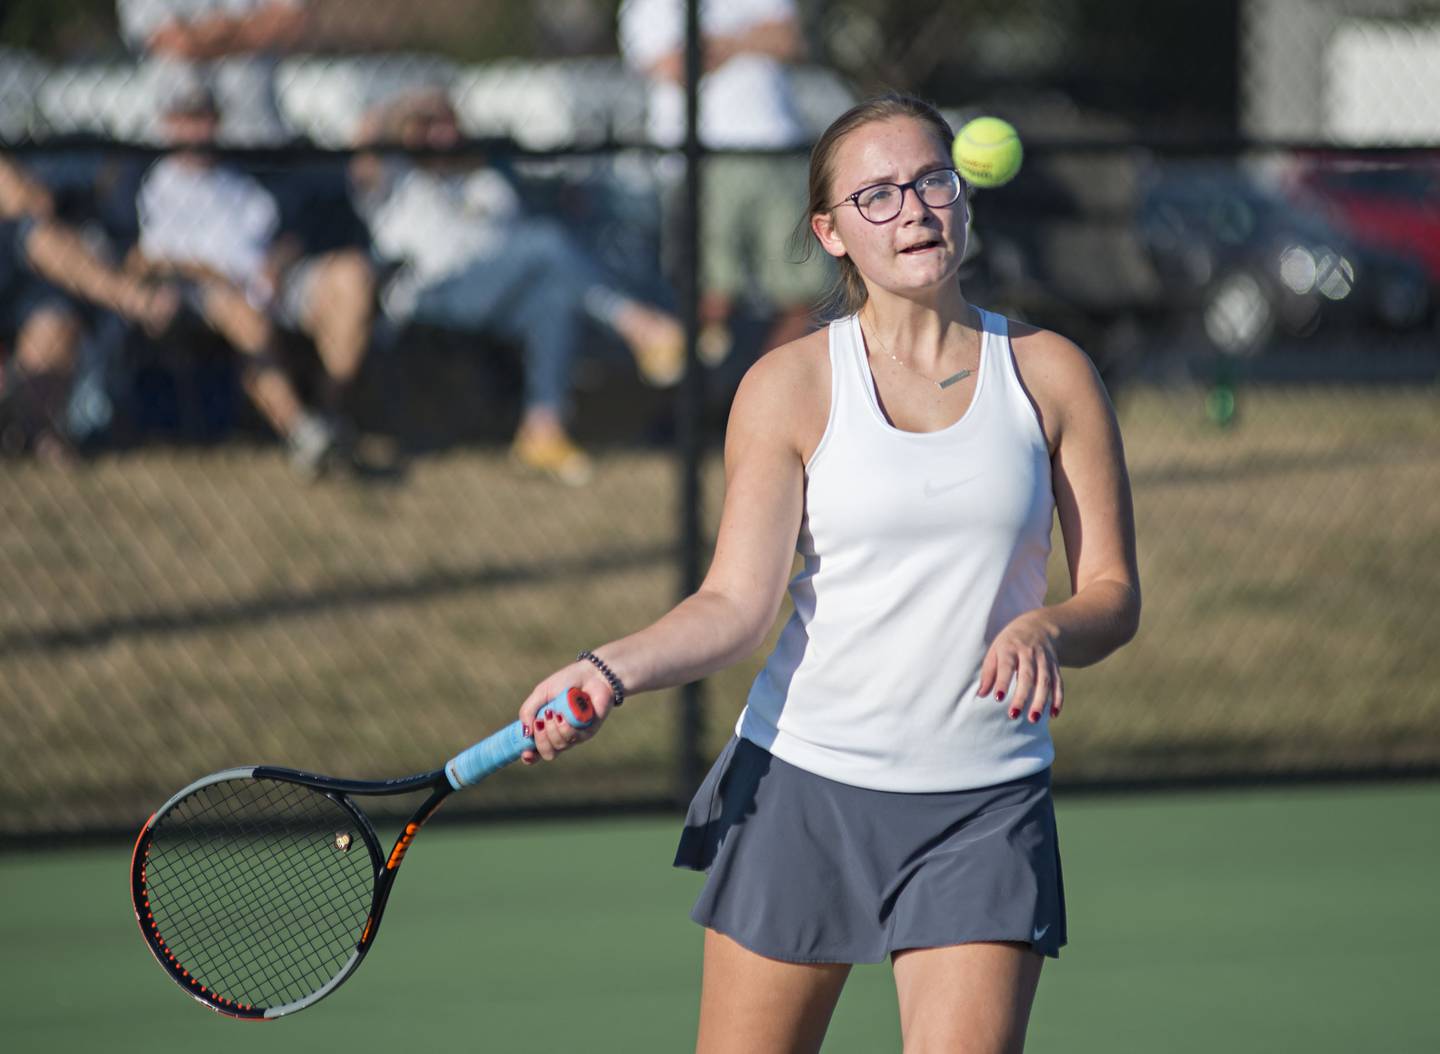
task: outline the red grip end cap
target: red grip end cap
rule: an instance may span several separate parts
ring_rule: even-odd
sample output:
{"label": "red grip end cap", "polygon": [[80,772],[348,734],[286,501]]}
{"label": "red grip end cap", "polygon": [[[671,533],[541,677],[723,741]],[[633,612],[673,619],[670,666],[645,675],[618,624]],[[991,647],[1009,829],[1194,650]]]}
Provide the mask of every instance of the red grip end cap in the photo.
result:
{"label": "red grip end cap", "polygon": [[567,702],[572,714],[582,722],[588,723],[594,719],[594,712],[593,705],[587,694],[577,687],[573,687],[567,691]]}

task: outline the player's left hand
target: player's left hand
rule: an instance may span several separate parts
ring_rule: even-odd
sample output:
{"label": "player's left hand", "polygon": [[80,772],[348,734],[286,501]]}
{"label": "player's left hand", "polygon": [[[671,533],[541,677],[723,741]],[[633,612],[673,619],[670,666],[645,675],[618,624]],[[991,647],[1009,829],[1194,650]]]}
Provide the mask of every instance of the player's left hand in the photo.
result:
{"label": "player's left hand", "polygon": [[[561,753],[593,737],[613,707],[613,694],[608,683],[590,663],[577,661],[557,671],[542,681],[533,689],[520,708],[519,717],[527,732],[535,741],[535,749],[523,752],[520,761],[529,766],[541,759],[552,761]],[[587,728],[577,729],[547,705],[548,701],[566,693],[572,687],[579,687],[590,699],[595,711],[595,719]]]}
{"label": "player's left hand", "polygon": [[[1051,718],[1059,717],[1063,704],[1063,682],[1055,645],[1056,629],[1037,612],[1028,612],[1012,621],[995,637],[983,660],[978,695],[983,699],[993,692],[997,701],[1008,705],[1008,716],[1012,719],[1024,718],[1037,724],[1048,709]],[[1013,694],[1005,694],[1013,679]]]}

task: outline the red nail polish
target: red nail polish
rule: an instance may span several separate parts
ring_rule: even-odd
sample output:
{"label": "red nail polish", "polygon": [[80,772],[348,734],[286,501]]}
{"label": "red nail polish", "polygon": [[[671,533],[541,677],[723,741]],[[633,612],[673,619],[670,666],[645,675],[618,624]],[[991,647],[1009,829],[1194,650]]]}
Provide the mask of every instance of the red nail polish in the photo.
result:
{"label": "red nail polish", "polygon": [[544,729],[544,721],[537,719],[535,726],[537,731]]}
{"label": "red nail polish", "polygon": [[527,738],[528,738],[532,735],[530,726],[522,724],[522,735]]}
{"label": "red nail polish", "polygon": [[556,715],[555,719],[557,723],[563,726],[565,724],[565,720],[563,715]]}
{"label": "red nail polish", "polygon": [[1013,709],[1009,711],[1009,716],[1011,719],[1015,719],[1019,717],[1020,711],[1017,709]]}
{"label": "red nail polish", "polygon": [[996,693],[996,697],[997,701],[1003,701],[1005,697],[1005,692],[1002,690],[998,690]]}
{"label": "red nail polish", "polygon": [[1053,718],[1058,717],[1059,711],[1059,707],[1052,707],[1050,711],[1050,716]]}
{"label": "red nail polish", "polygon": [[1029,715],[1029,720],[1033,723],[1038,723],[1041,714],[1037,711],[1032,711]]}

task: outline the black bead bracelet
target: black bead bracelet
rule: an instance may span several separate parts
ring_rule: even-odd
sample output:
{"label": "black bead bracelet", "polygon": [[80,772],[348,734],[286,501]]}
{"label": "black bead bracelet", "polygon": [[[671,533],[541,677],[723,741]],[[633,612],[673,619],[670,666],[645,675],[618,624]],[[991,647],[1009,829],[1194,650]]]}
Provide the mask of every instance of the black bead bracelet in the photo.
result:
{"label": "black bead bracelet", "polygon": [[608,683],[612,693],[613,706],[618,707],[623,704],[626,693],[624,685],[615,673],[610,669],[606,663],[589,650],[583,650],[578,654],[577,659],[587,661],[594,665]]}

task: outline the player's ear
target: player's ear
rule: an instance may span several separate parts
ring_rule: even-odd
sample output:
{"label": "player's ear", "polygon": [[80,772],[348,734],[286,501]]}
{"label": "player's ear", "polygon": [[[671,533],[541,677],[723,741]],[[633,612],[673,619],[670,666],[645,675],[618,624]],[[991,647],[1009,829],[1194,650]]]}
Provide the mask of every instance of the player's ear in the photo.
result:
{"label": "player's ear", "polygon": [[812,213],[811,220],[811,229],[824,250],[833,257],[839,258],[847,255],[847,251],[842,237],[835,224],[833,211]]}

